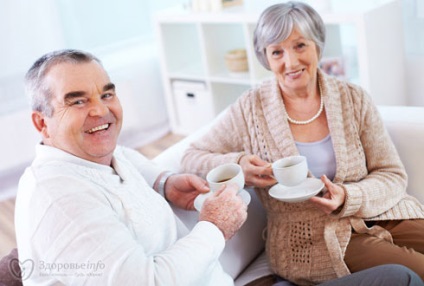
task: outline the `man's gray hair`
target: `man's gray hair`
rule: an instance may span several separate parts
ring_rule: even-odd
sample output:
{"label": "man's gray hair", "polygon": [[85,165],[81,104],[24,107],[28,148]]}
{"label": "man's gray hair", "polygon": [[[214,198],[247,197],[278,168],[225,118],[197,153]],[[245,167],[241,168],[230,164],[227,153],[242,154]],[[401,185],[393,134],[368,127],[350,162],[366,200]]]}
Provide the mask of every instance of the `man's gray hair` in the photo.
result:
{"label": "man's gray hair", "polygon": [[54,110],[51,101],[54,95],[47,85],[46,87],[44,80],[46,75],[50,68],[58,64],[65,63],[74,63],[72,64],[85,63],[95,61],[101,64],[100,60],[91,54],[83,51],[70,49],[65,49],[51,52],[42,56],[33,64],[26,74],[25,79],[25,86],[26,94],[30,97],[32,109],[34,111],[38,111],[49,117],[53,116]]}
{"label": "man's gray hair", "polygon": [[254,46],[256,55],[259,61],[266,69],[271,70],[266,55],[266,47],[271,44],[277,44],[287,39],[295,28],[306,38],[313,41],[316,44],[318,53],[318,58],[320,59],[322,55],[325,43],[325,26],[323,21],[319,14],[310,6],[307,3],[290,1],[290,2],[272,5],[262,12],[255,29],[254,34]]}

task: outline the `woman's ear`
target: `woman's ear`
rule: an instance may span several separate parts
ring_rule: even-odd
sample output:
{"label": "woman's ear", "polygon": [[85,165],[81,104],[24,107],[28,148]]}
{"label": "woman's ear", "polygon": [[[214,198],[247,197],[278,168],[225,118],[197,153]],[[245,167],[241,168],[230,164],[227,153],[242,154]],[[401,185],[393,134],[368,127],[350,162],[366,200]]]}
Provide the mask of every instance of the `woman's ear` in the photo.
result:
{"label": "woman's ear", "polygon": [[48,130],[47,125],[45,119],[45,115],[38,111],[33,111],[31,117],[32,115],[32,119],[33,125],[34,125],[38,132],[40,132],[43,138],[44,139],[49,138]]}

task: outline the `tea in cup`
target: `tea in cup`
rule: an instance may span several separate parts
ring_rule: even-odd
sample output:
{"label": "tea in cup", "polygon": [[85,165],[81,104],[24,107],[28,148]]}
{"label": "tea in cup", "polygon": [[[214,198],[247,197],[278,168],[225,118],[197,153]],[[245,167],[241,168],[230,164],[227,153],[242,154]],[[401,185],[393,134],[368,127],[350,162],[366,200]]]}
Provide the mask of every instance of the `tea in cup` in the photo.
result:
{"label": "tea in cup", "polygon": [[278,183],[282,185],[290,187],[295,186],[303,182],[307,178],[308,172],[308,168],[307,161],[305,156],[289,156],[275,161],[272,165],[273,174]]}
{"label": "tea in cup", "polygon": [[245,183],[243,171],[240,165],[233,163],[227,163],[229,164],[224,164],[217,167],[213,169],[207,174],[206,179],[211,191],[215,191],[221,188],[223,184],[233,183],[237,184],[239,191],[243,189]]}

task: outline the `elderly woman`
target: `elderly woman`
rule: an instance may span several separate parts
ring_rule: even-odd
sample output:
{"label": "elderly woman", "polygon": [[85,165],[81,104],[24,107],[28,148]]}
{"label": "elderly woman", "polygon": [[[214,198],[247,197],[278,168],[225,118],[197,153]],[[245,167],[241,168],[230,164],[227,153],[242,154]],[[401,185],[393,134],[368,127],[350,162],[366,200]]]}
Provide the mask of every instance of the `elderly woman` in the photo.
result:
{"label": "elderly woman", "polygon": [[[193,144],[184,157],[182,163],[184,171],[196,172],[203,176],[212,168],[223,163],[236,162],[242,166],[247,184],[254,187],[268,214],[268,221],[266,249],[272,269],[279,275],[299,284],[315,284],[381,264],[394,263],[406,265],[424,279],[424,207],[417,200],[406,193],[407,176],[396,150],[369,95],[360,87],[324,74],[318,67],[325,43],[325,27],[321,18],[313,8],[301,2],[289,2],[271,6],[262,13],[255,29],[254,44],[257,57],[263,66],[274,73],[275,78],[245,92],[229,109],[221,120],[202,138]],[[299,154],[307,157],[310,177],[320,178],[325,186],[323,194],[294,204],[276,200],[267,193],[276,182],[272,175],[271,162],[281,158]]]}

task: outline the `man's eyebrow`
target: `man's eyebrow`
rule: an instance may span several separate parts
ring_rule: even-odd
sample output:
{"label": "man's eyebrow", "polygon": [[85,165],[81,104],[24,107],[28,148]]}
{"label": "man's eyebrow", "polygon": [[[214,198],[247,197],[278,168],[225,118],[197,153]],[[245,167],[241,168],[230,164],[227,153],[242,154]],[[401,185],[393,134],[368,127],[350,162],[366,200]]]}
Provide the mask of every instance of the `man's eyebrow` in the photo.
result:
{"label": "man's eyebrow", "polygon": [[70,100],[74,98],[83,97],[86,93],[82,91],[71,91],[73,92],[66,93],[64,96],[64,100],[66,101]]}
{"label": "man's eyebrow", "polygon": [[[73,92],[66,93],[64,96],[64,100],[66,101],[71,100],[71,99],[85,96],[86,92],[82,91],[71,91]],[[104,85],[103,90],[103,92],[111,90],[115,90],[115,84],[111,83],[107,83],[109,84]]]}
{"label": "man's eyebrow", "polygon": [[115,90],[115,84],[111,83],[106,84],[103,88],[103,91],[114,90]]}

